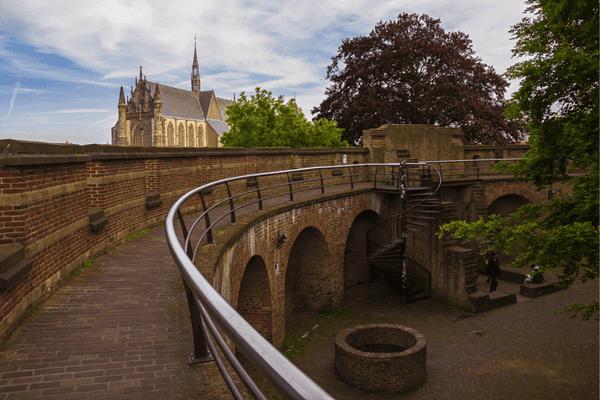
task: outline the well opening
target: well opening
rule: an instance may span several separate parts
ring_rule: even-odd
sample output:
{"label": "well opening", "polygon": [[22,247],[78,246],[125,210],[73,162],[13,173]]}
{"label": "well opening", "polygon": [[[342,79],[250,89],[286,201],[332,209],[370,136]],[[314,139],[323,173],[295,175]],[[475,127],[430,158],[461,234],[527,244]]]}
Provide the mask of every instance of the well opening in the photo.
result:
{"label": "well opening", "polygon": [[426,378],[426,341],[423,335],[413,329],[399,325],[381,324],[373,324],[346,329],[336,337],[335,350],[335,371],[337,376],[350,385],[367,391],[392,393],[411,389],[424,383]]}

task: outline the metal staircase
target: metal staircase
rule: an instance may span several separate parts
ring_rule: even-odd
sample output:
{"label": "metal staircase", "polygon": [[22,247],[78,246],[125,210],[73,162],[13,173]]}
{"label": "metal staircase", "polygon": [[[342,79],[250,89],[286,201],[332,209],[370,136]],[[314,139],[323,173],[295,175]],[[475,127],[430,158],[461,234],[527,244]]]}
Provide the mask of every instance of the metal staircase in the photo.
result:
{"label": "metal staircase", "polygon": [[[401,209],[399,213],[376,226],[367,232],[367,262],[373,274],[382,274],[388,283],[398,289],[403,304],[406,304],[431,297],[431,276],[429,271],[414,261],[405,256],[407,242],[415,233],[423,230],[436,220],[442,211],[439,190],[441,186],[441,178],[436,169],[429,166],[414,170],[409,164],[401,164],[398,171],[399,187],[398,193],[401,197]],[[410,175],[410,182],[418,186],[408,187]]]}

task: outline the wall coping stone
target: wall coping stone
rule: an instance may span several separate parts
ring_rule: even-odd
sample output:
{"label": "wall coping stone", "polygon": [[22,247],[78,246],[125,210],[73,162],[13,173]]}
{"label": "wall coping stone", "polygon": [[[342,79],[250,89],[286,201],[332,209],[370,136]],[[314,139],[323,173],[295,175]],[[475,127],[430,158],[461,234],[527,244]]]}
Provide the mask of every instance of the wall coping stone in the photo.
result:
{"label": "wall coping stone", "polygon": [[13,154],[15,155],[0,156],[0,168],[7,166],[38,165],[68,163],[88,163],[91,159],[90,155],[80,154]]}

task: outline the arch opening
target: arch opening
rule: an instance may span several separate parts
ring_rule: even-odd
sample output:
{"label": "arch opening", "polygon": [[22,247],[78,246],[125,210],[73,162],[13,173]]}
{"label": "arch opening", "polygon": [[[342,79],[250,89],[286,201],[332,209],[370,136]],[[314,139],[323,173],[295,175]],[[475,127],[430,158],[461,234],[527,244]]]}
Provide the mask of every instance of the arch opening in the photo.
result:
{"label": "arch opening", "polygon": [[174,144],[174,127],[172,122],[169,122],[167,130],[167,146],[172,147]]}
{"label": "arch opening", "polygon": [[298,315],[306,310],[317,311],[328,311],[332,308],[333,295],[330,284],[329,260],[330,256],[328,246],[324,236],[317,228],[307,227],[297,237],[290,252],[285,277],[285,319],[286,331],[289,330],[291,322],[297,319]]}
{"label": "arch opening", "polygon": [[249,261],[245,268],[241,283],[238,299],[238,313],[249,323],[267,340],[272,343],[273,339],[272,308],[272,299],[267,270],[264,260],[259,256],[253,256]]}
{"label": "arch opening", "polygon": [[524,197],[516,194],[510,194],[499,197],[495,200],[488,206],[487,211],[488,216],[496,214],[504,218],[515,212],[522,206],[527,204],[531,204],[531,201]]}
{"label": "arch opening", "polygon": [[367,231],[381,222],[381,217],[375,211],[369,210],[365,210],[358,215],[354,220],[351,226],[347,237],[344,256],[344,289],[346,289],[369,280],[369,268],[367,262],[367,244],[366,235]]}

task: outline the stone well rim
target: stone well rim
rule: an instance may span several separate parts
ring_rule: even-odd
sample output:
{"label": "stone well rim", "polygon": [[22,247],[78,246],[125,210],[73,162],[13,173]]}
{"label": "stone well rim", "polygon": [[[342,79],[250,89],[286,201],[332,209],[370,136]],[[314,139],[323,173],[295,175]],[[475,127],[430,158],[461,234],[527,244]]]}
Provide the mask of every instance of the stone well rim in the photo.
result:
{"label": "stone well rim", "polygon": [[[426,347],[426,340],[423,334],[412,328],[395,324],[370,324],[366,325],[362,325],[345,329],[338,334],[335,339],[336,345],[343,349],[344,351],[354,353],[360,356],[365,357],[383,359],[389,359],[401,357],[416,353]],[[416,343],[411,347],[401,352],[382,353],[366,352],[357,349],[349,345],[346,341],[347,336],[355,332],[361,330],[376,329],[378,328],[397,329],[402,330],[411,334],[415,337]]]}

